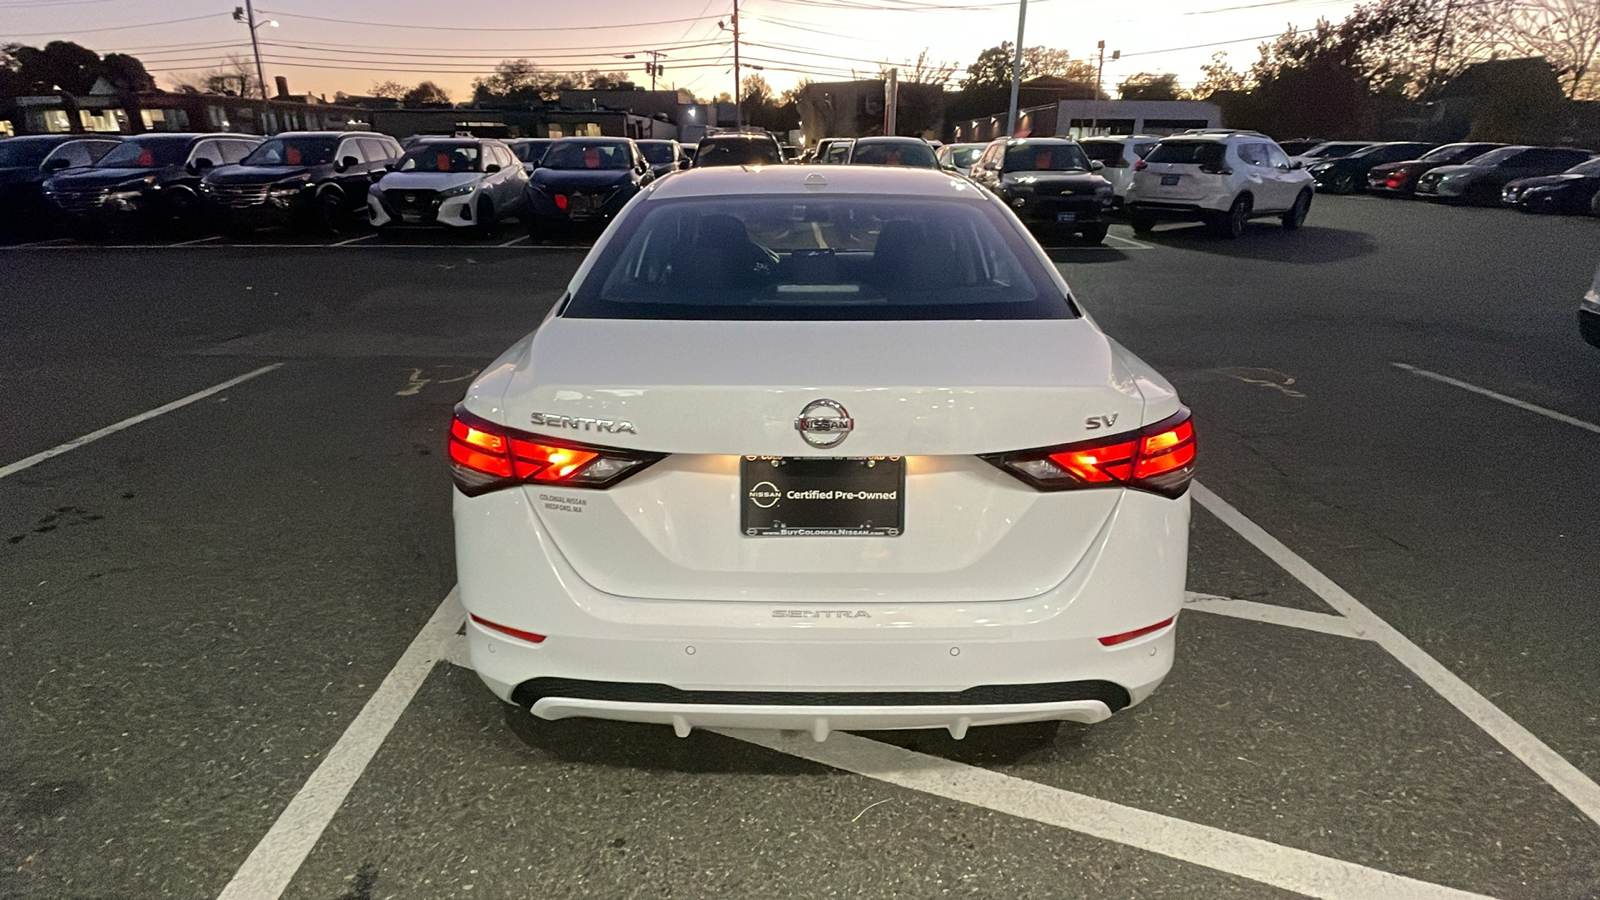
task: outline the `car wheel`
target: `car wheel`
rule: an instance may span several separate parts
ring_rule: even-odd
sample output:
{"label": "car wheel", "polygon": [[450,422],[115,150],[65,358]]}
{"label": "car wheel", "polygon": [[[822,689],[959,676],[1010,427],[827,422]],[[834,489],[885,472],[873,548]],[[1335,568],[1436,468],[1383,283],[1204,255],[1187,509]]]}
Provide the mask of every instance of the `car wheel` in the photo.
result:
{"label": "car wheel", "polygon": [[1136,209],[1129,209],[1129,215],[1131,226],[1136,233],[1145,234],[1152,232],[1158,221],[1153,214]]}
{"label": "car wheel", "polygon": [[1248,223],[1252,207],[1250,199],[1246,194],[1236,198],[1227,211],[1213,218],[1210,223],[1213,231],[1221,236],[1233,239],[1242,235]]}
{"label": "car wheel", "polygon": [[1352,174],[1342,174],[1335,179],[1334,186],[1334,192],[1341,194],[1352,194],[1356,192],[1357,188],[1356,177]]}
{"label": "car wheel", "polygon": [[479,200],[475,214],[477,221],[477,228],[480,234],[485,237],[492,237],[498,230],[498,221],[492,201],[485,197]]}
{"label": "car wheel", "polygon": [[1306,219],[1312,200],[1312,192],[1304,189],[1299,195],[1289,211],[1284,214],[1281,220],[1284,228],[1288,230],[1294,230],[1300,228]]}
{"label": "car wheel", "polygon": [[316,221],[321,230],[332,235],[338,235],[350,229],[351,219],[347,212],[342,194],[334,190],[323,190],[316,195]]}
{"label": "car wheel", "polygon": [[1083,243],[1091,245],[1098,245],[1102,243],[1107,235],[1109,226],[1105,224],[1102,224],[1086,228],[1081,233],[1081,239]]}
{"label": "car wheel", "polygon": [[168,225],[179,234],[188,234],[198,231],[200,227],[201,211],[197,196],[185,189],[176,189],[167,195],[167,211]]}

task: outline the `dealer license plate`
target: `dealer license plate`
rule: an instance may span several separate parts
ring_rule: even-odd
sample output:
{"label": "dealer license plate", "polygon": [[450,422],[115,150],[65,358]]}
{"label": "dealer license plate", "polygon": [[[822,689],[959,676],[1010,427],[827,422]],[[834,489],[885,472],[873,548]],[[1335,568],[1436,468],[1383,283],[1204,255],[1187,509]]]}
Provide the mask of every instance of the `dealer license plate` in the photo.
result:
{"label": "dealer license plate", "polygon": [[1056,220],[1059,223],[1071,223],[1076,221],[1076,213],[1070,212],[1062,212],[1057,213]]}
{"label": "dealer license plate", "polygon": [[902,457],[829,458],[747,457],[741,459],[741,531],[747,536],[899,536],[903,530],[905,463]]}
{"label": "dealer license plate", "polygon": [[410,224],[420,223],[422,220],[422,214],[415,212],[402,212],[400,215],[402,222]]}
{"label": "dealer license plate", "polygon": [[1174,186],[1179,184],[1181,175],[1170,174],[1168,175],[1162,175],[1160,179],[1160,184],[1163,186]]}

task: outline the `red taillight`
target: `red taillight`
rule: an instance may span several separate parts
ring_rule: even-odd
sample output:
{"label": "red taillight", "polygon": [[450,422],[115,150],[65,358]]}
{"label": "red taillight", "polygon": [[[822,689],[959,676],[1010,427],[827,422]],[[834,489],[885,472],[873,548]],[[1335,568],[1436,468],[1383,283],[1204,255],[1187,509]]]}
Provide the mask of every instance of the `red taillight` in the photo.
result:
{"label": "red taillight", "polygon": [[546,636],[502,625],[473,614],[469,616],[472,621],[484,627],[530,643],[539,644],[545,640]]}
{"label": "red taillight", "polygon": [[1146,160],[1141,158],[1134,162],[1133,167],[1134,171],[1141,171],[1147,168],[1148,164]]}
{"label": "red taillight", "polygon": [[569,202],[567,196],[563,194],[556,194],[554,197],[554,201],[556,206],[559,210],[564,211],[568,209]]}
{"label": "red taillight", "polygon": [[1389,173],[1384,183],[1389,188],[1399,188],[1404,186],[1408,180],[1410,173],[1404,170],[1401,170]]}
{"label": "red taillight", "polygon": [[1099,643],[1105,646],[1113,646],[1160,630],[1170,625],[1175,621],[1175,617],[1170,617],[1162,621],[1135,630],[1098,638]]}
{"label": "red taillight", "polygon": [[1128,487],[1171,497],[1181,496],[1192,481],[1196,456],[1194,432],[1188,409],[1134,432],[1056,447],[989,455],[981,457],[1036,488],[1050,491],[1102,487]]}
{"label": "red taillight", "polygon": [[661,459],[663,455],[616,448],[599,447],[554,440],[509,429],[476,416],[457,406],[450,429],[449,450],[453,478],[458,488],[470,497],[507,486],[529,483],[560,484],[593,488],[607,487]]}

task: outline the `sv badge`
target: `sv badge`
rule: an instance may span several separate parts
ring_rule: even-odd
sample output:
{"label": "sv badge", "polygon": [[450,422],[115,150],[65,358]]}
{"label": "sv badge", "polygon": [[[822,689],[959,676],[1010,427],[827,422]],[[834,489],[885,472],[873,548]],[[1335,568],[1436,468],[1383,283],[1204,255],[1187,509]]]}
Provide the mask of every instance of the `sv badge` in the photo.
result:
{"label": "sv badge", "polygon": [[1112,427],[1118,418],[1118,414],[1114,414],[1090,417],[1085,420],[1085,427],[1090,430]]}

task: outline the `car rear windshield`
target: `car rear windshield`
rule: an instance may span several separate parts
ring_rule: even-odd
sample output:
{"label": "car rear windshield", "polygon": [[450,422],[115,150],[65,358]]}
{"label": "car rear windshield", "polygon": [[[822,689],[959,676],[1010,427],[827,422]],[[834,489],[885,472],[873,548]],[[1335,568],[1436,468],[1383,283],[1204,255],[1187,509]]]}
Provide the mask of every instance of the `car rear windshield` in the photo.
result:
{"label": "car rear windshield", "polygon": [[338,139],[330,137],[291,137],[269,139],[261,144],[240,162],[244,166],[306,166],[325,165],[332,162]]}
{"label": "car rear windshield", "polygon": [[664,165],[672,163],[674,159],[673,149],[671,143],[659,142],[638,142],[639,147],[646,160],[653,165]]}
{"label": "car rear windshield", "polygon": [[539,162],[550,145],[551,141],[526,141],[511,145],[512,152],[523,162]]}
{"label": "car rear windshield", "polygon": [[620,142],[577,142],[557,141],[547,149],[541,161],[541,167],[562,170],[627,170],[632,168],[632,157],[627,144]]}
{"label": "car rear windshield", "polygon": [[996,207],[982,201],[870,195],[824,197],[787,195],[691,198],[651,201],[624,217],[563,315],[582,318],[764,320],[1058,319],[1078,315],[1027,244]]}
{"label": "car rear windshield", "polygon": [[1089,159],[1077,144],[1065,143],[1042,143],[1025,142],[1008,146],[1005,154],[1004,170],[1008,172],[1039,171],[1057,171],[1088,170],[1090,166]]}
{"label": "car rear windshield", "polygon": [[481,171],[482,158],[479,145],[475,143],[452,143],[431,141],[416,145],[402,156],[396,168],[404,172],[468,173]]}
{"label": "car rear windshield", "polygon": [[770,165],[782,164],[781,151],[777,144],[769,140],[735,139],[724,140],[706,139],[701,142],[694,163],[696,167],[717,166]]}
{"label": "car rear windshield", "polygon": [[1148,163],[1163,163],[1209,165],[1220,165],[1225,159],[1225,146],[1220,143],[1208,141],[1174,141],[1158,143],[1146,158]]}
{"label": "car rear windshield", "polygon": [[156,168],[184,164],[188,154],[188,139],[154,139],[144,140],[132,139],[120,143],[98,161],[95,166],[102,168]]}
{"label": "car rear windshield", "polygon": [[902,166],[929,168],[938,168],[938,162],[931,146],[912,142],[880,142],[864,141],[855,143],[850,159],[851,164]]}

